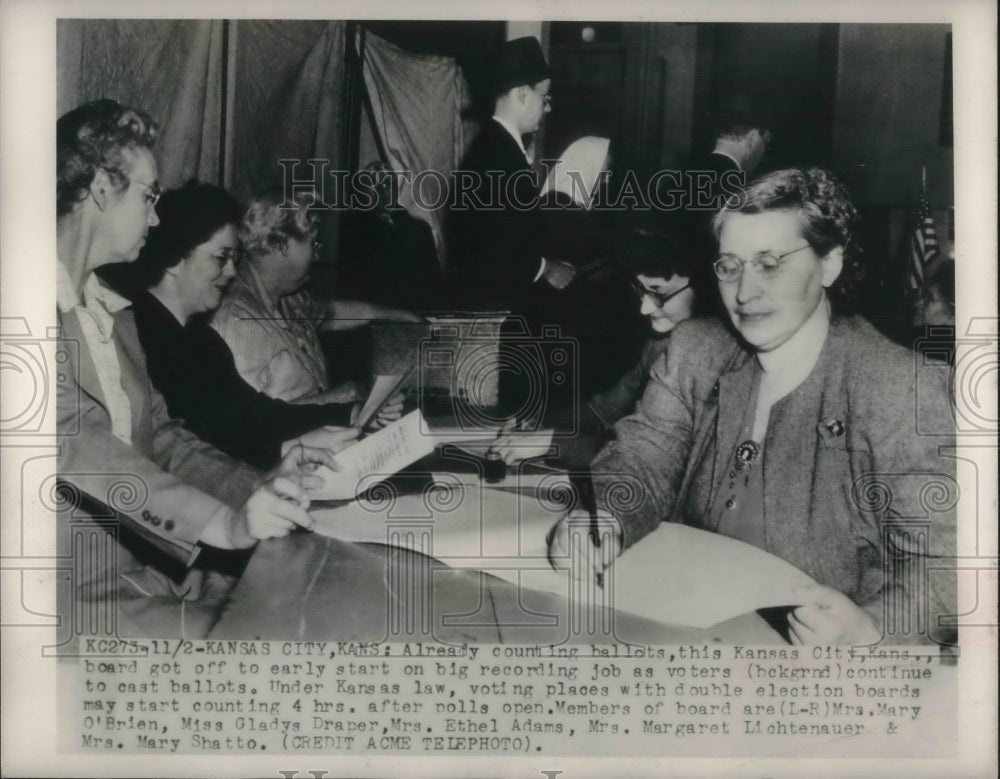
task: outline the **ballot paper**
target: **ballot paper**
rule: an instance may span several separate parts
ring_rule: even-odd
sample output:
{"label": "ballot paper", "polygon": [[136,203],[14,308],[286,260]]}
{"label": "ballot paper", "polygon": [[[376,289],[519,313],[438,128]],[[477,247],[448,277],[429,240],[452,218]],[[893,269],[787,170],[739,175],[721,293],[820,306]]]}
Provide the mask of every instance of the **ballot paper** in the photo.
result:
{"label": "ballot paper", "polygon": [[321,487],[310,490],[310,499],[315,500],[352,500],[409,465],[432,452],[434,448],[434,441],[421,432],[424,426],[420,411],[416,410],[338,453],[334,459],[337,466],[336,471],[323,465],[314,472],[324,481]]}
{"label": "ballot paper", "polygon": [[402,374],[394,375],[379,375],[373,380],[371,390],[353,425],[360,428],[365,428],[392,396],[397,393],[412,373],[412,370]]}
{"label": "ballot paper", "polygon": [[[386,543],[402,546],[433,556],[452,567],[484,571],[512,583],[573,598],[584,597],[584,584],[569,573],[554,571],[547,557],[546,536],[553,524],[566,514],[570,499],[564,475],[553,473],[525,493],[484,487],[464,475],[438,474],[421,494],[367,497],[346,506],[314,511],[315,532],[349,541]],[[594,589],[585,595],[624,612],[670,624],[705,628],[760,608],[795,604],[794,588],[813,582],[809,577],[791,565],[753,546],[713,533],[674,523],[666,523],[625,552],[605,574],[603,590]]]}

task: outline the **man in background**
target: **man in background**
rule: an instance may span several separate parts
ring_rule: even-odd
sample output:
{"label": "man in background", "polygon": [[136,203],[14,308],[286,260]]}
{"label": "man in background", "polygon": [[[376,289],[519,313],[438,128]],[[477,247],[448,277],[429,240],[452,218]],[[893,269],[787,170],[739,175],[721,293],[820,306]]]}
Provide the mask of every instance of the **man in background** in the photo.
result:
{"label": "man in background", "polygon": [[448,254],[457,306],[478,310],[503,309],[525,316],[535,306],[539,284],[561,291],[573,280],[574,270],[570,264],[544,260],[545,227],[538,200],[539,182],[523,139],[537,131],[544,116],[551,111],[549,68],[537,39],[529,36],[506,42],[497,56],[492,75],[493,114],[470,145],[454,177],[448,224]]}

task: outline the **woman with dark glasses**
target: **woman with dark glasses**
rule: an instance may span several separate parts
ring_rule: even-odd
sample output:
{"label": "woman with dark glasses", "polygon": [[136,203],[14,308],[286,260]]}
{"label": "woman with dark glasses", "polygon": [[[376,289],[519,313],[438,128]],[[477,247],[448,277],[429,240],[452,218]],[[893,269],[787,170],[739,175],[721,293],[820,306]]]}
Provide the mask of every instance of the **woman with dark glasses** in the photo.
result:
{"label": "woman with dark glasses", "polygon": [[[682,243],[675,240],[655,223],[648,219],[629,225],[620,238],[617,253],[619,262],[630,276],[640,313],[648,320],[651,331],[638,360],[609,388],[590,397],[579,413],[579,419],[574,419],[570,409],[561,409],[543,421],[545,425],[560,430],[576,430],[580,434],[564,446],[562,458],[567,465],[586,465],[608,436],[616,422],[633,411],[646,386],[650,370],[667,348],[673,327],[696,314],[703,313],[712,297],[707,274],[695,268],[690,254]],[[509,463],[518,460],[518,435],[502,435],[493,448]]]}

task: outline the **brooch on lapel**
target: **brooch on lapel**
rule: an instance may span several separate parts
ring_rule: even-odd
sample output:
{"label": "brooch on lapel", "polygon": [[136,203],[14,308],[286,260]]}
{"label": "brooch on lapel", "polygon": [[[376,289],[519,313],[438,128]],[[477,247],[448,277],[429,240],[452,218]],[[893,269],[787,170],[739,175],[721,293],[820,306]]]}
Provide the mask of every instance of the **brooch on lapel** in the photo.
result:
{"label": "brooch on lapel", "polygon": [[846,429],[843,421],[836,418],[831,418],[821,422],[818,426],[818,430],[824,439],[828,440],[841,437],[844,435]]}
{"label": "brooch on lapel", "polygon": [[748,472],[758,460],[760,453],[760,446],[755,442],[751,440],[746,440],[737,446],[735,453],[735,461],[736,469],[742,473]]}

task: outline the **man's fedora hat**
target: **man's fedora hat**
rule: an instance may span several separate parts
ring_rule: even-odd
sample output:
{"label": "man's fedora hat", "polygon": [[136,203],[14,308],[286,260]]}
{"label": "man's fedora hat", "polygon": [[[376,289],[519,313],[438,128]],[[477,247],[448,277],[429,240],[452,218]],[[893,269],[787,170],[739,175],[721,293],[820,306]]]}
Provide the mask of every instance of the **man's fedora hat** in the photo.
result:
{"label": "man's fedora hat", "polygon": [[549,68],[538,40],[530,35],[505,42],[498,53],[493,71],[494,94],[500,94],[516,86],[537,84],[550,76]]}

